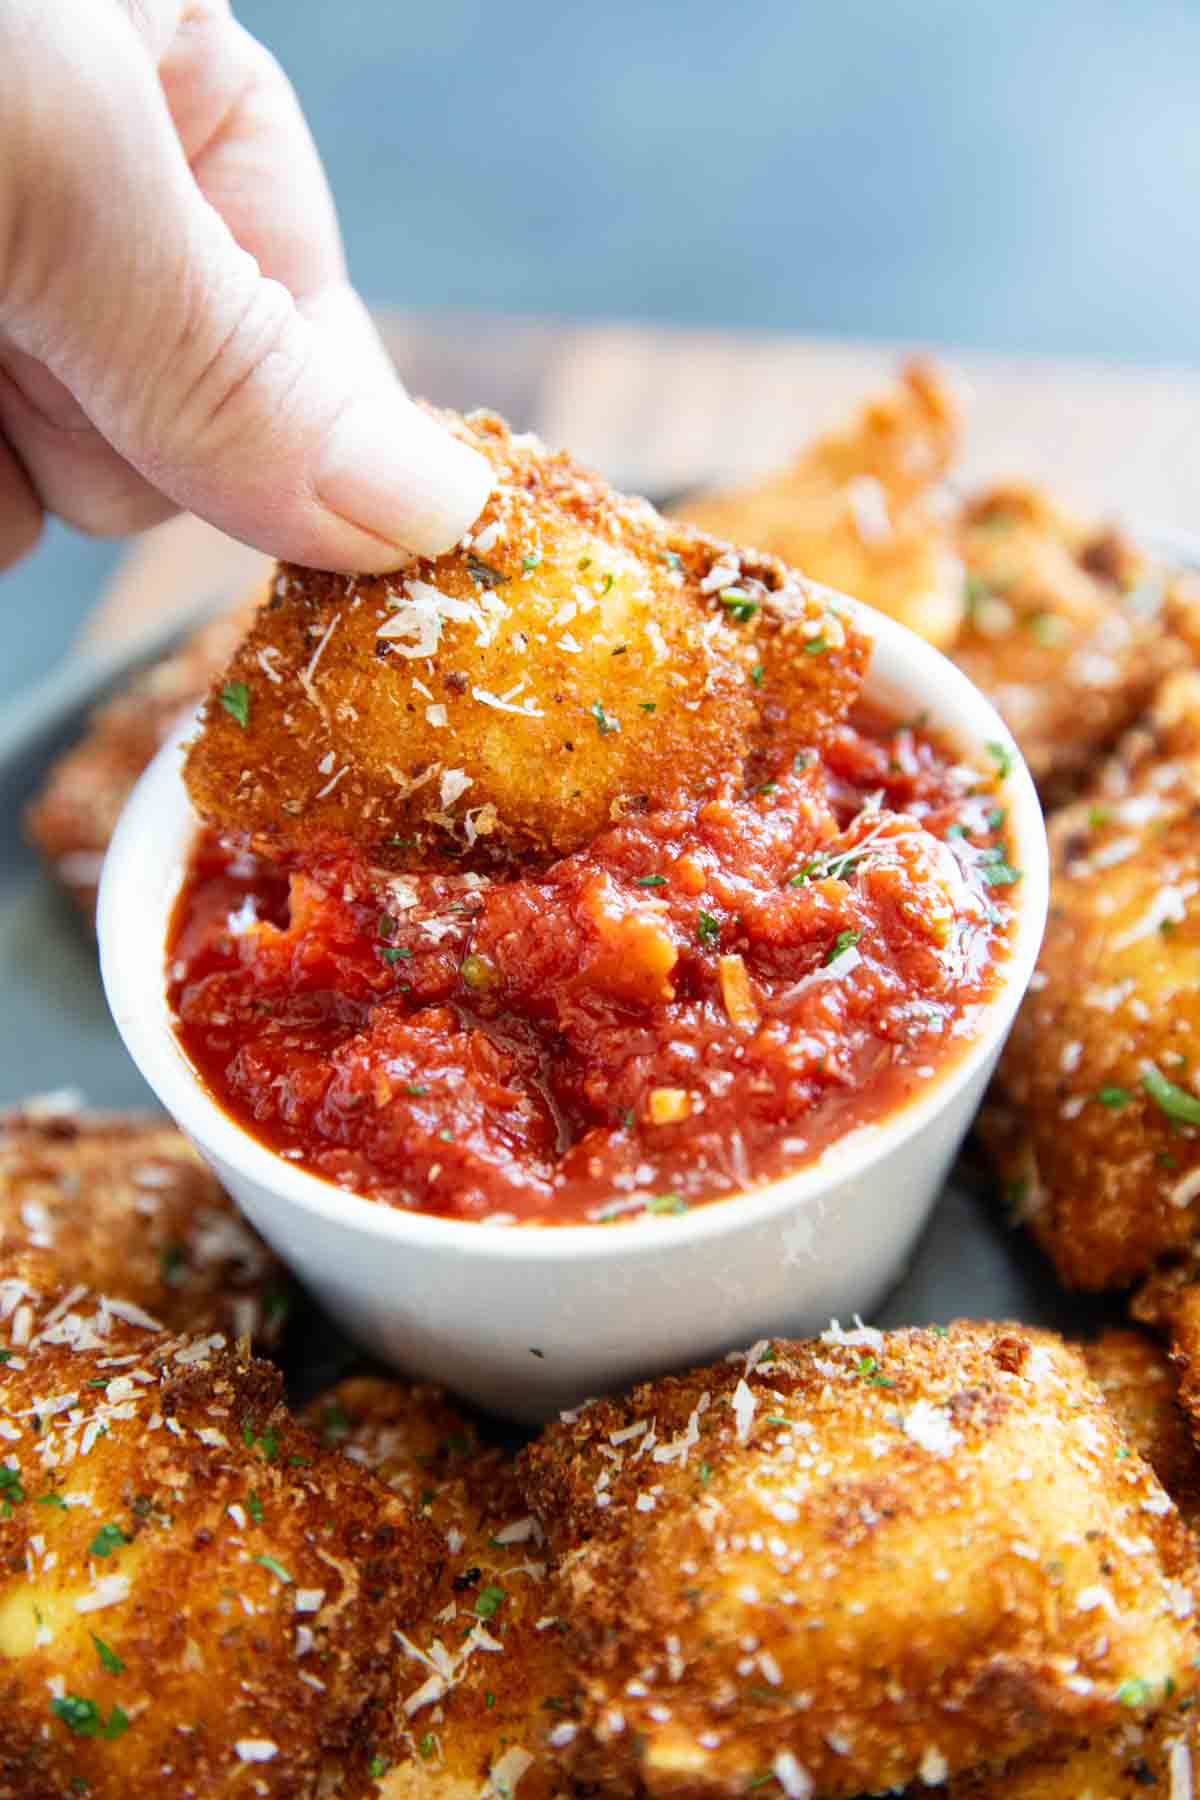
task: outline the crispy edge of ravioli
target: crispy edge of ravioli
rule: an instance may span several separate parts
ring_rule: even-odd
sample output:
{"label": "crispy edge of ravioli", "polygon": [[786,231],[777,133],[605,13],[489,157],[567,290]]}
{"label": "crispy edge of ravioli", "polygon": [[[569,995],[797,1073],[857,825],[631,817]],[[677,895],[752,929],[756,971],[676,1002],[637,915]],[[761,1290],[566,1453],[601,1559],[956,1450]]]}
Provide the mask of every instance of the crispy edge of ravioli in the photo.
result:
{"label": "crispy edge of ravioli", "polygon": [[553,1427],[521,1457],[530,1498],[561,1561],[561,1605],[584,1682],[584,1725],[571,1756],[571,1770],[613,1787],[641,1782],[649,1793],[704,1796],[736,1793],[773,1774],[788,1791],[843,1797],[946,1776],[1073,1732],[1102,1730],[1155,1707],[1195,1686],[1196,1625],[1179,1613],[1195,1569],[1193,1539],[1150,1469],[1125,1442],[1077,1353],[1050,1335],[1012,1326],[960,1324],[945,1330],[827,1332],[820,1342],[757,1344],[744,1358],[641,1386],[623,1400],[592,1403]]}

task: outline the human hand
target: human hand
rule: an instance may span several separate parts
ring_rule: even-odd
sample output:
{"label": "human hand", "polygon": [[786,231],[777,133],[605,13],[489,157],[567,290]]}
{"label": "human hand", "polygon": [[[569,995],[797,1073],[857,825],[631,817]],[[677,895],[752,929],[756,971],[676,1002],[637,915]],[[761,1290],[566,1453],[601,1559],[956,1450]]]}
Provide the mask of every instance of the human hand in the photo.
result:
{"label": "human hand", "polygon": [[182,506],[270,554],[318,567],[377,572],[397,565],[404,550],[433,555],[461,537],[483,506],[491,480],[487,462],[439,428],[407,398],[346,275],[335,214],[317,154],[294,94],[272,57],[235,21],[225,0],[0,0],[0,569],[35,542],[45,512],[104,537],[142,529]]}

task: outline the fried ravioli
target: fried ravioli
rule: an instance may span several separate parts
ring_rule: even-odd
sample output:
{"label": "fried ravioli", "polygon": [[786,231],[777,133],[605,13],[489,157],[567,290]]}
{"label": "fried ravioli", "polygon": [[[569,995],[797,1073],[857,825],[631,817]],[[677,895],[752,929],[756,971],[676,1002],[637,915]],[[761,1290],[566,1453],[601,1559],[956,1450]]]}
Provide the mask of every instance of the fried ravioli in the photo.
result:
{"label": "fried ravioli", "polygon": [[324,1756],[369,1735],[386,1687],[393,1633],[424,1612],[439,1553],[431,1531],[399,1497],[292,1423],[280,1405],[277,1372],[232,1350],[222,1336],[171,1337],[128,1302],[4,1279],[0,1292],[0,1794],[48,1800],[83,1791],[100,1800],[169,1792],[172,1800],[262,1794],[300,1800],[314,1794]]}
{"label": "fried ravioli", "polygon": [[491,459],[497,483],[480,522],[453,552],[374,579],[345,577],[286,567],[276,577],[271,599],[210,696],[185,769],[190,793],[202,818],[276,853],[336,835],[400,861],[432,842],[472,846],[480,837],[520,851],[571,851],[628,808],[683,794],[705,794],[749,756],[818,741],[852,703],[869,653],[864,633],[832,596],[765,557],[743,554],[660,518],[645,502],[623,498],[562,455],[513,434],[494,415],[476,414],[446,424]]}
{"label": "fried ravioli", "polygon": [[774,1775],[787,1796],[850,1796],[921,1781],[928,1785],[1060,1735],[1110,1728],[1194,1687],[1193,1541],[1157,1480],[1121,1436],[1077,1354],[1049,1335],[1006,1326],[960,1324],[947,1331],[829,1331],[819,1343],[758,1345],[744,1357],[580,1409],[523,1454],[528,1493],[562,1562],[561,1603],[584,1686],[583,1729],[571,1751],[571,1770],[615,1787],[640,1781],[649,1794],[732,1795]]}
{"label": "fried ravioli", "polygon": [[29,1109],[0,1116],[0,1274],[11,1273],[17,1260],[30,1251],[45,1252],[64,1289],[79,1284],[129,1300],[173,1331],[223,1331],[269,1348],[279,1341],[288,1308],[288,1280],[266,1245],[240,1215],[186,1138],[165,1119],[97,1114],[32,1105]]}
{"label": "fried ravioli", "polygon": [[258,588],[227,613],[208,622],[175,651],[129,681],[123,689],[92,713],[81,740],[56,760],[26,816],[27,832],[54,877],[65,887],[89,923],[93,923],[101,865],[118,818],[135,783],[181,716],[199,702],[244,635],[263,595]]}
{"label": "fried ravioli", "polygon": [[1066,798],[1095,766],[1095,760],[1145,708],[1162,676],[1185,661],[1185,652],[1167,626],[1169,587],[1166,577],[1118,532],[1079,525],[1036,488],[1011,485],[992,489],[968,502],[961,516],[959,539],[966,570],[967,617],[951,651],[954,660],[993,702],[1013,732],[1040,789],[1051,802]]}
{"label": "fried ravioli", "polygon": [[475,1800],[481,1793],[508,1800],[520,1781],[521,1800],[547,1800],[556,1790],[545,1750],[572,1732],[568,1714],[575,1677],[563,1655],[560,1622],[552,1616],[541,1535],[516,1485],[511,1463],[500,1451],[483,1449],[473,1428],[453,1411],[439,1391],[369,1376],[345,1381],[310,1410],[312,1426],[425,1513],[445,1544],[442,1578],[425,1623],[401,1634],[393,1675],[394,1693],[389,1733],[382,1732],[366,1766],[376,1770],[380,1800]]}
{"label": "fried ravioli", "polygon": [[810,576],[876,607],[944,649],[954,641],[964,616],[963,570],[942,512],[929,505],[928,492],[944,475],[959,439],[959,409],[944,377],[927,365],[912,363],[892,388],[871,401],[841,430],[815,440],[787,466],[739,488],[693,496],[674,509],[677,516],[731,542],[754,545]]}
{"label": "fried ravioli", "polygon": [[1070,1287],[1099,1288],[1127,1285],[1149,1272],[1159,1258],[1187,1248],[1200,1230],[1200,814],[1200,676],[1172,676],[1159,695],[1148,731],[1135,734],[1084,797],[1051,819],[1052,899],[1040,962],[1008,1043],[982,1127],[1013,1205]]}

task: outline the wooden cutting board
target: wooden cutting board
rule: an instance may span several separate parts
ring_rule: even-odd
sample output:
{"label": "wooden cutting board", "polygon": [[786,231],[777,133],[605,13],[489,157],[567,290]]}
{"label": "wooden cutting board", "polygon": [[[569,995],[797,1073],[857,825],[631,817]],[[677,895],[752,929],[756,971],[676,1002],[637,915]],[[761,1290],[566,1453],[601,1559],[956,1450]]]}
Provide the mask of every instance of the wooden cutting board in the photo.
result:
{"label": "wooden cutting board", "polygon": [[[554,445],[564,445],[624,487],[659,497],[777,463],[814,431],[834,422],[916,350],[934,355],[960,376],[970,398],[963,481],[1014,474],[1045,480],[1066,500],[1089,511],[1114,514],[1159,532],[1200,528],[1200,371],[958,353],[927,346],[737,334],[615,324],[560,324],[537,320],[429,317],[384,313],[380,324],[410,391],[454,407],[491,406]],[[117,644],[169,611],[189,612],[210,593],[235,593],[252,580],[265,559],[189,517],[159,528],[134,545],[86,623],[84,642]]]}

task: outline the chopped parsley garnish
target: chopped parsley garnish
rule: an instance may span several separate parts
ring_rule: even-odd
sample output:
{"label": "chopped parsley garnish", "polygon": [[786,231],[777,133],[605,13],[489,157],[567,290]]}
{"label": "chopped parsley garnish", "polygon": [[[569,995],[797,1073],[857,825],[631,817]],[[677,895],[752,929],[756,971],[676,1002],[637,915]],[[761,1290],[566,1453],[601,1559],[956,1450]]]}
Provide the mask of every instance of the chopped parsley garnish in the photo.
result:
{"label": "chopped parsley garnish", "polygon": [[393,963],[411,958],[413,953],[410,948],[398,946],[384,946],[381,951],[382,958],[388,962]]}
{"label": "chopped parsley garnish", "polygon": [[1139,1709],[1151,1703],[1154,1698],[1154,1683],[1143,1678],[1131,1678],[1122,1682],[1117,1689],[1115,1697],[1120,1705],[1133,1709]]}
{"label": "chopped parsley garnish", "polygon": [[50,1491],[45,1494],[36,1498],[35,1504],[62,1510],[67,1510],[67,1503],[60,1493],[54,1491]]}
{"label": "chopped parsley garnish", "polygon": [[63,1722],[73,1734],[83,1737],[100,1738],[110,1741],[120,1737],[129,1727],[128,1717],[120,1706],[114,1705],[106,1721],[95,1701],[68,1694],[50,1701],[51,1713]]}
{"label": "chopped parsley garnish", "polygon": [[706,1462],[700,1464],[698,1472],[700,1482],[702,1486],[708,1486],[711,1480],[712,1472],[710,1465]]}
{"label": "chopped parsley garnish", "polygon": [[667,885],[667,878],[660,874],[653,874],[635,879],[634,885],[643,888],[655,888]]}
{"label": "chopped parsley garnish", "polygon": [[100,1661],[105,1670],[114,1675],[119,1675],[124,1672],[125,1665],[118,1655],[96,1633],[90,1633],[91,1639]]}
{"label": "chopped parsley garnish", "polygon": [[674,551],[668,550],[659,553],[659,560],[672,569],[678,569],[681,565],[681,559],[680,554]]}
{"label": "chopped parsley garnish", "polygon": [[828,648],[828,644],[824,636],[819,635],[806,641],[803,647],[805,655],[817,655],[824,654]]}
{"label": "chopped parsley garnish", "polygon": [[651,714],[656,713],[656,703],[652,701],[644,701],[639,703],[641,709],[644,713]]}
{"label": "chopped parsley garnish", "polygon": [[994,807],[986,814],[986,825],[989,830],[996,831],[1002,828],[1005,822],[1006,816],[1005,809],[998,807]]}
{"label": "chopped parsley garnish", "polygon": [[748,622],[759,609],[759,604],[744,589],[737,587],[729,587],[720,591],[718,596],[721,603],[727,608],[730,618],[739,622]]}
{"label": "chopped parsley garnish", "polygon": [[0,1349],[0,1365],[3,1365],[14,1359],[15,1354],[13,1351],[6,1349]]}
{"label": "chopped parsley garnish", "polygon": [[429,1732],[424,1734],[418,1742],[417,1748],[419,1754],[423,1760],[430,1760],[435,1755],[436,1747],[436,1740],[433,1733]]}
{"label": "chopped parsley garnish", "polygon": [[502,1588],[493,1584],[484,1587],[478,1594],[474,1610],[477,1617],[485,1620],[494,1617],[506,1597]]}
{"label": "chopped parsley garnish", "polygon": [[793,757],[793,770],[798,773],[808,769],[816,760],[814,751],[801,750],[795,753]]}
{"label": "chopped parsley garnish", "polygon": [[619,721],[606,712],[602,703],[598,699],[587,709],[596,721],[599,732],[602,737],[619,731]]}
{"label": "chopped parsley garnish", "polygon": [[750,671],[750,678],[753,684],[757,687],[761,687],[764,679],[764,666],[760,663],[753,666]]}
{"label": "chopped parsley garnish", "polygon": [[986,748],[996,765],[998,774],[1001,779],[1007,778],[1014,766],[1014,758],[1012,750],[1004,743],[997,741],[990,741],[986,744]]}
{"label": "chopped parsley garnish", "polygon": [[222,687],[219,697],[222,706],[244,731],[247,727],[250,713],[250,691],[246,683],[241,681],[229,681]]}
{"label": "chopped parsley garnish", "polygon": [[662,1215],[681,1215],[688,1211],[688,1205],[678,1194],[667,1194],[655,1196],[647,1200],[644,1208],[647,1213]]}
{"label": "chopped parsley garnish", "polygon": [[543,559],[543,554],[540,550],[526,555],[522,559],[522,568],[525,573],[531,572],[539,566]]}
{"label": "chopped parsley garnish", "polygon": [[1003,847],[996,846],[980,852],[978,866],[981,877],[988,885],[1012,885],[1021,880],[1022,872],[1009,864]]}
{"label": "chopped parsley garnish", "polygon": [[614,583],[614,577],[611,572],[607,572],[604,577],[604,584],[600,590],[600,597],[606,596],[612,588]]}
{"label": "chopped parsley garnish", "polygon": [[118,1524],[111,1523],[102,1526],[95,1535],[89,1547],[89,1554],[103,1558],[107,1557],[128,1541],[126,1535]]}
{"label": "chopped parsley garnish", "polygon": [[1093,806],[1088,809],[1087,822],[1089,830],[1100,830],[1110,822],[1110,814],[1105,808]]}
{"label": "chopped parsley garnish", "polygon": [[1106,1085],[1099,1090],[1096,1097],[1100,1104],[1110,1110],[1119,1110],[1129,1103],[1133,1096],[1129,1091],[1119,1086],[1111,1085]]}
{"label": "chopped parsley garnish", "polygon": [[386,939],[390,937],[396,926],[396,920],[386,911],[380,914],[377,926],[379,938]]}
{"label": "chopped parsley garnish", "polygon": [[322,1436],[325,1442],[330,1443],[336,1442],[346,1437],[352,1428],[352,1421],[349,1415],[338,1402],[330,1402],[321,1409],[320,1420]]}
{"label": "chopped parsley garnish", "polygon": [[251,1519],[257,1524],[262,1524],[264,1517],[264,1510],[259,1496],[256,1491],[252,1490],[247,1494],[246,1509]]}
{"label": "chopped parsley garnish", "polygon": [[946,840],[963,839],[966,835],[966,826],[960,822],[954,822],[946,827],[944,834]]}
{"label": "chopped parsley garnish", "polygon": [[168,1285],[177,1285],[182,1278],[187,1266],[186,1254],[182,1246],[173,1243],[165,1246],[160,1254],[160,1271],[163,1281]]}
{"label": "chopped parsley garnish", "polygon": [[370,1759],[368,1765],[368,1773],[371,1779],[380,1779],[388,1772],[390,1765],[387,1759],[383,1755],[376,1753]]}
{"label": "chopped parsley garnish", "polygon": [[468,552],[466,559],[468,571],[474,580],[488,590],[493,589],[508,582],[510,578],[492,565]]}
{"label": "chopped parsley garnish", "polygon": [[1142,1085],[1149,1096],[1168,1117],[1178,1122],[1194,1126],[1200,1126],[1200,1096],[1189,1092],[1172,1082],[1156,1068],[1150,1067],[1143,1076]]}
{"label": "chopped parsley garnish", "polygon": [[269,1554],[259,1554],[253,1560],[274,1575],[283,1585],[288,1586],[293,1585],[293,1579],[289,1572],[282,1566],[278,1560]]}
{"label": "chopped parsley garnish", "polygon": [[863,1355],[856,1364],[856,1372],[868,1385],[891,1388],[897,1385],[882,1374],[878,1360],[874,1355]]}
{"label": "chopped parsley garnish", "polygon": [[831,949],[825,957],[825,966],[830,966],[849,949],[856,945],[862,935],[860,931],[847,929],[838,933]]}
{"label": "chopped parsley garnish", "polygon": [[620,1117],[622,1127],[627,1130],[633,1129],[635,1124],[635,1114],[633,1109],[626,1108],[621,1110]]}
{"label": "chopped parsley garnish", "polygon": [[411,1097],[424,1097],[428,1095],[430,1090],[427,1085],[419,1084],[408,1084],[402,1090],[405,1095]]}
{"label": "chopped parsley garnish", "polygon": [[243,1443],[252,1449],[256,1444],[260,1447],[265,1460],[273,1461],[278,1451],[278,1438],[276,1433],[269,1429],[263,1434],[256,1433],[252,1422],[246,1419],[242,1426]]}
{"label": "chopped parsley garnish", "polygon": [[485,1692],[485,1707],[489,1710],[493,1709],[495,1704],[495,1693],[489,1690]]}
{"label": "chopped parsley garnish", "polygon": [[[4,1465],[0,1465],[0,1493],[7,1510],[13,1504],[23,1502],[26,1496],[23,1488],[20,1470]],[[8,1517],[10,1511],[6,1510],[4,1516]]]}
{"label": "chopped parsley garnish", "polygon": [[721,921],[714,914],[702,909],[698,913],[696,930],[697,940],[706,948],[711,948],[719,943],[721,931]]}

